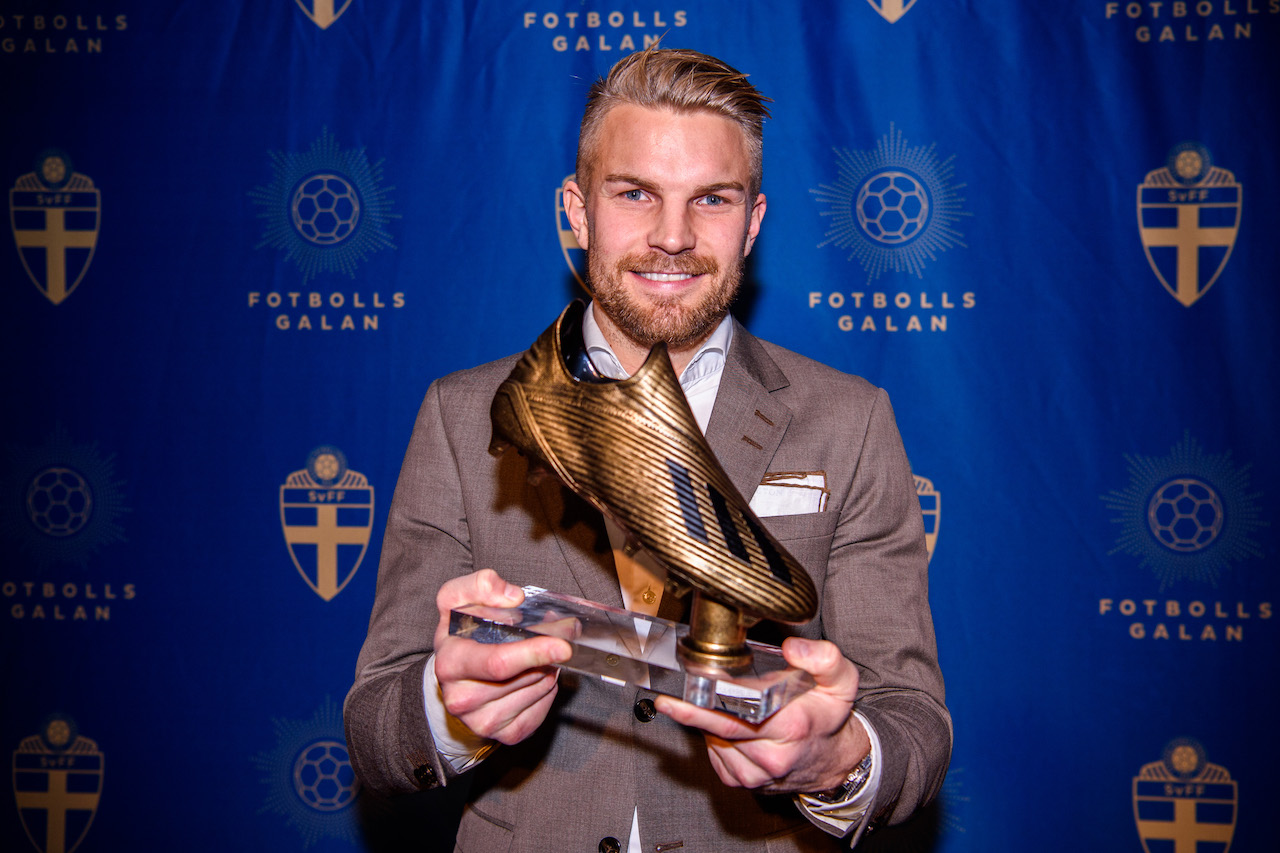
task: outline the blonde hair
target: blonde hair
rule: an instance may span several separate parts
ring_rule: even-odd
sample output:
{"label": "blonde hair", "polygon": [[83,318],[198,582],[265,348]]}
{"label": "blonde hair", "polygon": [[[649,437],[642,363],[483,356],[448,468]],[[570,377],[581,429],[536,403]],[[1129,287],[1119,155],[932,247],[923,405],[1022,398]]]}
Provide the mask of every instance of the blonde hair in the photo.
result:
{"label": "blonde hair", "polygon": [[681,49],[661,49],[655,44],[645,50],[632,53],[615,64],[606,77],[595,82],[589,90],[580,130],[576,167],[578,183],[584,186],[590,181],[600,134],[607,112],[621,103],[651,108],[665,108],[680,112],[710,111],[730,119],[742,128],[750,161],[749,201],[754,202],[762,181],[763,124],[769,113],[765,103],[770,101],[746,80],[748,76],[716,58],[696,51]]}

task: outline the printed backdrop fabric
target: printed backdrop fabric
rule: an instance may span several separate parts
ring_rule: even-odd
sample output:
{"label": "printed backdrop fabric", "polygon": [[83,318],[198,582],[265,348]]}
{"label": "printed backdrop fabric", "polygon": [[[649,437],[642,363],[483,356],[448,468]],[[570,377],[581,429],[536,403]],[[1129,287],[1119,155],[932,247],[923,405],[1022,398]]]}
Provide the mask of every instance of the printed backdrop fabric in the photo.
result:
{"label": "printed backdrop fabric", "polygon": [[11,796],[0,802],[0,847],[54,853],[116,849],[396,850],[397,838],[449,850],[459,789],[386,804],[361,791],[347,761],[339,713],[370,612],[383,525],[416,408],[434,377],[525,348],[579,290],[583,261],[558,205],[587,85],[620,57],[657,39],[723,56],[774,99],[764,155],[768,212],[739,311],[753,332],[886,387],[894,401],[929,532],[934,615],[956,733],[954,763],[938,804],[902,831],[873,834],[867,846],[902,850],[1253,850],[1274,848],[1277,547],[1280,297],[1277,292],[1280,0],[959,2],[941,0],[451,3],[278,0],[250,3],[12,0],[0,8],[0,178],[8,190],[10,237],[0,255],[4,392],[0,597],[4,660],[0,747],[12,759]]}

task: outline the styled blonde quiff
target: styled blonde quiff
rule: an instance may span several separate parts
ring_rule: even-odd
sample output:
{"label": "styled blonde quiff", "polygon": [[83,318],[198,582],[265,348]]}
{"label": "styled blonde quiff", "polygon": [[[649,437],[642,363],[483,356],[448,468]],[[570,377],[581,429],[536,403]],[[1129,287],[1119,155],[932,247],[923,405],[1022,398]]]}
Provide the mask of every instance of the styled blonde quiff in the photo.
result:
{"label": "styled blonde quiff", "polygon": [[605,117],[612,108],[621,104],[670,109],[680,113],[703,111],[715,113],[731,120],[743,130],[750,162],[749,203],[754,203],[762,182],[763,124],[769,113],[765,103],[770,101],[748,82],[747,76],[717,58],[696,51],[683,49],[659,49],[656,44],[644,50],[633,53],[616,63],[605,78],[597,80],[590,88],[581,124],[575,174],[584,190],[591,182],[596,150]]}

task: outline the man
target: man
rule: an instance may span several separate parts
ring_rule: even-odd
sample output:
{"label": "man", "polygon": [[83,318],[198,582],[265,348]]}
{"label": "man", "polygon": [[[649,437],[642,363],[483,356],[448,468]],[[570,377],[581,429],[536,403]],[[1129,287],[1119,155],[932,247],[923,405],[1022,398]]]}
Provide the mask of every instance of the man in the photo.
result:
{"label": "man", "polygon": [[[456,840],[460,850],[683,850],[740,851],[837,849],[854,844],[872,821],[899,822],[937,793],[949,759],[951,736],[927,599],[927,554],[911,474],[886,395],[867,383],[755,338],[727,314],[767,208],[760,186],[764,99],[742,74],[713,58],[690,51],[651,49],[626,57],[590,91],[580,137],[576,181],[565,185],[565,211],[588,260],[593,302],[583,319],[583,334],[595,368],[616,378],[634,373],[657,342],[664,342],[687,398],[719,461],[773,534],[806,567],[819,592],[819,617],[796,630],[762,625],[792,665],[810,672],[817,684],[758,727],[663,696],[558,671],[570,647],[552,636],[493,646],[447,635],[449,610],[464,605],[514,606],[526,584],[648,613],[672,613],[662,567],[625,547],[622,533],[551,477],[531,484],[527,462],[515,454],[489,455],[489,407],[515,357],[433,382],[419,414],[390,511],[372,619],[345,711],[351,758],[364,785],[391,792],[447,784],[463,772],[471,774],[471,797]],[[778,500],[779,485],[804,481],[819,498],[798,514]]]}

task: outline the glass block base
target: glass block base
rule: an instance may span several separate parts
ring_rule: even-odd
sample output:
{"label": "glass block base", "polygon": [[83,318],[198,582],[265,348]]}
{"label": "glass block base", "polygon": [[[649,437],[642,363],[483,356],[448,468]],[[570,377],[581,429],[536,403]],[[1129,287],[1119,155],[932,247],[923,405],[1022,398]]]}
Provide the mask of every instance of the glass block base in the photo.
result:
{"label": "glass block base", "polygon": [[516,608],[469,606],[451,611],[449,634],[485,643],[512,642],[540,635],[558,636],[572,643],[574,655],[562,667],[620,685],[639,687],[679,698],[698,706],[725,712],[753,723],[762,722],[797,696],[815,686],[810,674],[787,665],[778,647],[748,641],[753,662],[742,672],[691,665],[678,653],[677,644],[688,632],[690,626],[555,593],[536,587],[524,587],[525,601]]}

